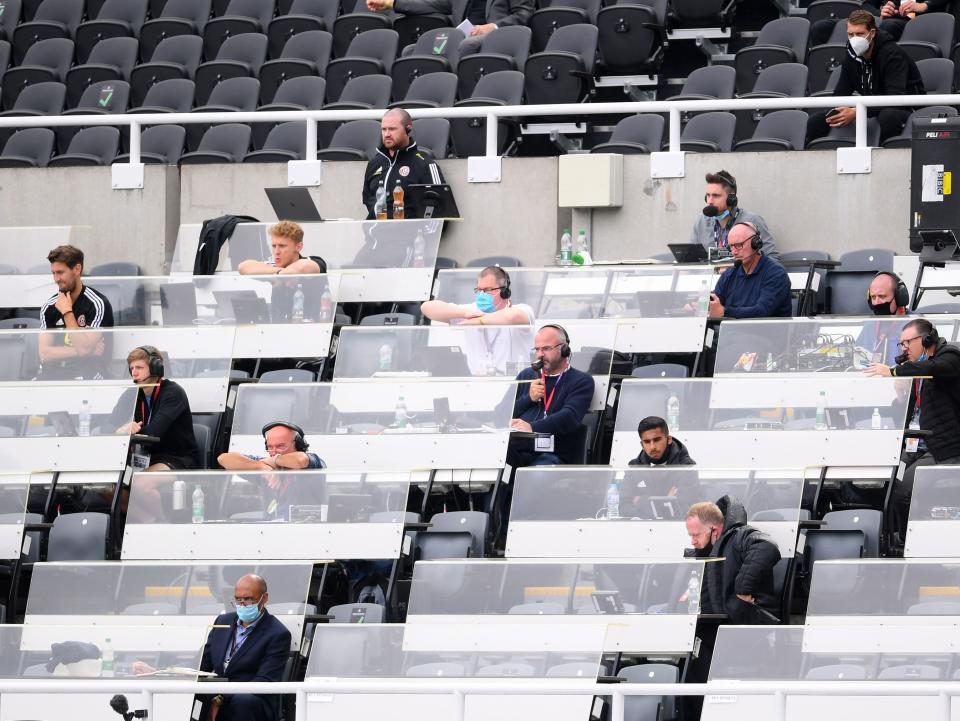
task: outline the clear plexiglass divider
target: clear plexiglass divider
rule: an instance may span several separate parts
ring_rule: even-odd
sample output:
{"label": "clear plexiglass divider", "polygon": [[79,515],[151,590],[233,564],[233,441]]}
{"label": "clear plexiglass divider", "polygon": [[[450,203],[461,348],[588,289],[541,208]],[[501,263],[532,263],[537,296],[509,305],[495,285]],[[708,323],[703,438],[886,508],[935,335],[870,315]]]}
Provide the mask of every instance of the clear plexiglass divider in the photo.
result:
{"label": "clear plexiglass divider", "polygon": [[238,559],[310,560],[319,558],[385,559],[399,557],[403,538],[404,512],[410,480],[409,472],[272,471],[135,473],[132,478],[122,553],[122,559],[178,559],[197,560]]}
{"label": "clear plexiglass divider", "polygon": [[577,562],[534,560],[421,561],[415,564],[406,624],[417,628],[415,637],[407,636],[412,644],[455,648],[467,642],[482,644],[483,650],[498,651],[536,647],[554,637],[557,625],[565,627],[567,650],[580,650],[588,644],[597,624],[610,626],[603,651],[616,652],[682,654],[692,650],[704,562],[695,559],[648,561],[584,560]]}
{"label": "clear plexiglass divider", "polygon": [[[47,384],[95,386],[101,384],[126,386],[133,395],[127,360],[129,352],[141,346],[153,346],[163,355],[165,376],[185,387],[193,412],[223,412],[225,404],[234,343],[235,327],[214,327],[201,328],[172,328],[156,327],[88,329],[81,331],[22,329],[0,330],[0,353],[6,362],[0,368],[0,387],[32,381],[35,388],[44,388]],[[63,349],[73,349],[77,353],[60,359]]]}
{"label": "clear plexiglass divider", "polygon": [[[20,558],[24,540],[24,523],[34,520],[26,516],[26,510],[31,478],[30,473],[2,473],[0,477],[0,560],[15,560]],[[41,517],[34,519],[40,521]]]}
{"label": "clear plexiglass divider", "polygon": [[[512,303],[530,305],[538,326],[544,323],[557,323],[567,327],[573,340],[598,325],[617,325],[616,350],[627,353],[652,352],[678,352],[695,353],[702,350],[706,326],[707,308],[703,303],[713,285],[715,269],[709,266],[593,266],[581,268],[510,268]],[[434,297],[445,302],[465,304],[473,303],[478,269],[440,270],[434,289]]]}
{"label": "clear plexiglass divider", "polygon": [[904,553],[905,557],[942,557],[946,549],[955,548],[954,542],[960,540],[960,466],[939,465],[923,468],[917,468],[914,478]]}
{"label": "clear plexiglass divider", "polygon": [[[491,378],[514,377],[534,360],[534,340],[536,329],[530,326],[502,326],[498,327],[452,326],[438,324],[429,326],[343,327],[340,332],[334,381],[377,379],[399,381],[468,379],[472,381]],[[599,410],[605,407],[618,326],[614,325],[588,327],[586,333],[579,333],[580,327],[569,327],[572,355],[570,360],[572,367],[594,376],[595,388],[590,410]]]}
{"label": "clear plexiglass divider", "polygon": [[805,479],[805,469],[733,470],[696,467],[632,467],[627,469],[555,466],[521,468],[516,473],[505,554],[511,558],[603,557],[620,558],[665,558],[681,555],[690,542],[685,527],[686,510],[694,503],[726,497],[744,506],[749,524],[767,533],[780,549],[782,557],[792,557],[796,549]]}
{"label": "clear plexiglass divider", "polygon": [[[328,272],[342,276],[339,302],[376,302],[425,300],[429,297],[444,220],[410,220],[384,222],[343,220],[301,224],[304,232],[302,255],[320,257],[325,261]],[[265,262],[271,258],[269,224],[257,223],[238,224],[229,241],[221,248],[216,275],[234,273],[242,261],[250,259]],[[192,275],[201,225],[181,225],[171,266],[171,275]]]}
{"label": "clear plexiglass divider", "polygon": [[504,464],[517,383],[513,378],[488,378],[481,389],[461,381],[405,382],[390,379],[374,383],[337,383],[246,385],[239,387],[229,450],[249,454],[263,455],[262,425],[277,420],[291,421],[303,428],[306,440],[331,470],[384,470],[501,468]]}
{"label": "clear plexiglass divider", "polygon": [[[49,275],[49,264],[45,260],[47,252],[57,246],[71,244],[82,248],[89,247],[94,231],[93,226],[77,225],[52,225],[50,226],[8,226],[0,227],[0,257],[4,257],[4,264],[10,268],[3,275]],[[88,267],[110,260],[106,258],[87,258]]]}
{"label": "clear plexiglass divider", "polygon": [[193,651],[197,630],[209,627],[219,615],[233,610],[234,587],[238,579],[247,574],[257,574],[267,582],[269,595],[268,610],[285,624],[291,632],[291,651],[299,648],[305,612],[316,613],[306,602],[313,566],[310,562],[278,561],[237,562],[126,561],[122,562],[49,562],[36,565],[27,600],[25,623],[39,628],[87,626],[112,627],[162,626],[164,630],[161,639],[163,649],[174,652]]}
{"label": "clear plexiglass divider", "polygon": [[4,384],[0,398],[0,464],[6,472],[23,473],[46,471],[120,471],[125,467],[130,438],[129,433],[117,433],[133,418],[135,397],[129,393],[129,384],[100,384],[88,382],[38,384],[30,382]]}
{"label": "clear plexiglass divider", "polygon": [[690,379],[627,379],[622,382],[611,454],[611,465],[623,467],[639,455],[641,449],[637,429],[639,421],[649,415],[666,418],[672,436],[682,441],[697,464],[712,467],[766,467],[771,468],[821,466],[896,466],[899,461],[909,394],[909,379],[821,374],[810,377],[785,377]]}

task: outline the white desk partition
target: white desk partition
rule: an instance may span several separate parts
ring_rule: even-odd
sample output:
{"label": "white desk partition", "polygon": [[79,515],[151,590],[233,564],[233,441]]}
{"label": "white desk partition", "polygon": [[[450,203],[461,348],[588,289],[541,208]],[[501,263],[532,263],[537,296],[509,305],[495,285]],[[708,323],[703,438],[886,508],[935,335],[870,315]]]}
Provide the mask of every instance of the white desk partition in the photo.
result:
{"label": "white desk partition", "polygon": [[[3,273],[3,281],[0,285],[0,307],[10,308],[19,307],[38,307],[53,293],[47,289],[51,286],[50,266],[46,261],[48,251],[60,245],[71,244],[81,248],[90,248],[93,232],[93,226],[64,226],[0,227],[0,257],[6,267]],[[100,263],[108,259],[100,258]]]}
{"label": "white desk partition", "polygon": [[[671,434],[683,442],[696,463],[710,467],[803,467],[811,465],[840,466],[894,466],[898,464],[906,415],[907,379],[866,377],[861,375],[818,374],[810,377],[784,378],[780,377],[692,379],[627,379],[622,383],[611,454],[611,466],[626,466],[641,450],[636,426],[646,416],[661,416],[669,422]],[[880,416],[880,428],[872,428],[874,410]],[[821,419],[817,420],[819,405],[823,405]]]}
{"label": "white desk partition", "polygon": [[[784,558],[794,556],[800,520],[800,504],[804,486],[804,469],[770,470],[711,470],[701,467],[634,467],[627,469],[558,466],[522,468],[516,472],[506,546],[507,558],[578,558],[582,557],[638,559],[680,557],[690,544],[685,525],[686,510],[694,503],[727,495],[744,504],[749,524],[769,534]],[[612,484],[619,494],[618,516],[611,517],[606,498]]]}
{"label": "white desk partition", "polygon": [[[444,221],[411,219],[402,221],[364,221],[340,220],[301,224],[304,231],[303,255],[322,257],[331,273],[339,273],[342,277],[339,302],[383,302],[422,301],[429,298],[440,238]],[[234,273],[241,260],[252,259],[265,261],[271,257],[268,233],[270,224],[246,223],[237,226],[231,238],[221,250],[217,274]],[[192,274],[201,225],[181,225],[171,267],[171,275]]]}
{"label": "white desk partition", "polygon": [[[286,472],[212,472],[136,473],[131,480],[129,507],[124,532],[122,558],[148,560],[173,559],[200,560],[233,559],[311,560],[319,558],[386,559],[400,556],[410,473],[361,473],[318,471],[290,471]],[[201,520],[192,517],[192,496],[200,488],[205,502]],[[157,490],[171,498],[171,505],[158,501]]]}
{"label": "white desk partition", "polygon": [[[593,645],[590,651],[571,651],[567,644],[567,629],[557,626],[555,636],[542,646],[527,648],[509,655],[478,650],[469,643],[458,650],[421,648],[410,640],[423,627],[394,624],[329,624],[317,627],[306,672],[307,680],[321,682],[325,679],[392,680],[437,678],[441,682],[453,678],[464,684],[464,721],[480,721],[493,718],[517,721],[533,718],[547,718],[558,721],[580,721],[590,715],[592,694],[560,696],[532,695],[489,696],[469,693],[471,683],[500,678],[520,689],[546,678],[559,678],[571,684],[592,685],[600,671],[600,658],[606,629],[602,626],[591,627],[587,643]],[[308,695],[308,719],[353,718],[360,716],[380,716],[398,721],[446,721],[457,716],[450,695],[413,694],[334,694],[314,693]],[[477,636],[485,630],[477,627]]]}
{"label": "white desk partition", "polygon": [[924,557],[935,558],[950,554],[960,540],[960,466],[945,466],[941,465],[916,469],[910,506],[904,556],[910,558]]}
{"label": "white desk partition", "polygon": [[[512,301],[532,306],[538,324],[557,323],[567,327],[573,341],[590,326],[617,325],[615,350],[627,353],[651,352],[694,353],[702,351],[706,326],[706,310],[700,310],[699,299],[713,284],[714,268],[710,266],[647,265],[643,266],[611,266],[524,268],[510,268]],[[440,270],[434,289],[434,298],[460,304],[473,302],[478,269]],[[576,334],[571,326],[578,327]]]}
{"label": "white desk partition", "polygon": [[566,627],[566,648],[571,651],[589,651],[591,631],[585,630],[598,624],[610,625],[603,651],[682,655],[692,650],[699,604],[686,598],[691,583],[698,593],[704,562],[692,559],[639,562],[634,561],[581,559],[577,562],[536,560],[419,561],[415,566],[406,622],[409,630],[408,642],[418,648],[461,650],[469,642],[476,650],[493,652],[544,647],[555,636],[557,624]]}
{"label": "white desk partition", "polygon": [[23,531],[24,517],[31,478],[29,473],[2,473],[0,477],[0,560],[14,560],[20,557],[23,540]]}
{"label": "white desk partition", "polygon": [[501,468],[505,459],[517,382],[510,378],[487,378],[467,385],[461,381],[399,382],[392,379],[363,383],[248,385],[239,387],[230,450],[250,454],[263,454],[262,424],[279,419],[292,421],[304,429],[306,439],[331,470],[387,470]]}

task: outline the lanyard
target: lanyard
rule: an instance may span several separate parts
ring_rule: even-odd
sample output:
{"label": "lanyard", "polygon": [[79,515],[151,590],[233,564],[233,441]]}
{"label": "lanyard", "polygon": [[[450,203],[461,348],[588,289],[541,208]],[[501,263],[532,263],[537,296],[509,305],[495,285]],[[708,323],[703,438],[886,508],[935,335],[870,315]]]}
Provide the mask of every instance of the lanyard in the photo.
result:
{"label": "lanyard", "polygon": [[915,413],[919,413],[921,405],[921,392],[923,383],[923,379],[916,379],[914,383],[915,383]]}
{"label": "lanyard", "polygon": [[[565,368],[559,375],[555,384],[548,397],[544,398],[544,417],[546,417],[548,413],[554,397],[554,395],[566,370]],[[541,370],[541,378],[544,383],[544,389],[546,384],[546,377]]]}
{"label": "lanyard", "polygon": [[722,226],[719,220],[715,220],[714,225],[714,238],[715,244],[718,249],[728,247],[727,238],[728,232],[735,222],[739,214],[739,208],[738,210],[730,214],[730,218],[726,226]]}
{"label": "lanyard", "polygon": [[148,425],[152,417],[156,404],[162,382],[161,378],[151,393],[149,409],[147,406],[146,401],[146,393],[141,403],[141,420],[144,425]]}

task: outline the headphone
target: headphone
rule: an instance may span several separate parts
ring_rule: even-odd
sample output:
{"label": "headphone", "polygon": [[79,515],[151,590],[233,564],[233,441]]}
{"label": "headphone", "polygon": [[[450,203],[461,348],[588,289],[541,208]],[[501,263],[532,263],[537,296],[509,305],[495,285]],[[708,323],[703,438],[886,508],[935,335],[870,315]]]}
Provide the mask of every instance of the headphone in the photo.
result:
{"label": "headphone", "polygon": [[155,346],[144,345],[139,347],[135,350],[143,350],[148,356],[148,369],[151,377],[164,378],[165,369],[163,357]]}
{"label": "headphone", "polygon": [[[723,169],[712,174],[720,179],[732,189],[727,193],[726,203],[729,208],[734,208],[738,205],[737,184],[735,177]],[[709,202],[707,195],[705,193],[704,200],[705,203]]]}
{"label": "headphone", "polygon": [[745,221],[741,221],[733,224],[730,228],[731,231],[734,227],[742,225],[753,229],[753,234],[750,239],[750,244],[753,251],[758,252],[762,250],[764,244],[759,229],[751,223]]}
{"label": "headphone", "polygon": [[[894,299],[895,305],[899,308],[907,307],[909,304],[909,292],[905,284],[900,277],[894,273],[887,271],[880,271],[874,276],[874,280],[882,276],[886,276],[892,278],[895,282],[895,286]],[[870,302],[870,292],[869,285],[866,292],[868,305]]]}
{"label": "headphone", "polygon": [[490,267],[496,269],[492,274],[496,276],[501,284],[499,288],[500,294],[500,299],[507,300],[512,296],[511,285],[511,280],[508,272],[498,265]]}
{"label": "headphone", "polygon": [[565,359],[570,357],[572,353],[570,346],[570,342],[569,335],[565,329],[561,326],[556,324],[545,324],[539,329],[548,328],[553,328],[563,334],[563,339],[560,353],[561,357]]}
{"label": "headphone", "polygon": [[268,431],[276,427],[284,427],[294,432],[294,447],[296,451],[303,452],[307,452],[309,445],[304,438],[304,432],[301,427],[293,423],[284,421],[274,421],[266,424],[262,428],[261,433],[266,441],[265,437]]}
{"label": "headphone", "polygon": [[931,328],[930,332],[925,334],[921,339],[922,345],[925,347],[934,347],[937,343],[939,339],[939,335],[936,326],[931,323]]}

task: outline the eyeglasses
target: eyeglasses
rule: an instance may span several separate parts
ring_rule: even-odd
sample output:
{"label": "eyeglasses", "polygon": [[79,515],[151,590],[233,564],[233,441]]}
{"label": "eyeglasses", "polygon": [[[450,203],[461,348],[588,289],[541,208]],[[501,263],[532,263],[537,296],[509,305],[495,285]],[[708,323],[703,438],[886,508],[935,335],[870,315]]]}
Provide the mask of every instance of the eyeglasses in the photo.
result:
{"label": "eyeglasses", "polygon": [[475,293],[482,293],[480,292],[491,294],[495,291],[499,291],[503,289],[503,286],[496,286],[498,287],[486,288],[475,287],[474,290]]}
{"label": "eyeglasses", "polygon": [[235,606],[239,607],[244,606],[249,606],[258,605],[262,598],[262,594],[259,598],[246,597],[242,598],[234,597],[233,601]]}
{"label": "eyeglasses", "polygon": [[531,349],[534,353],[546,353],[550,351],[563,345],[564,344],[553,344],[555,345],[541,346],[536,346]]}
{"label": "eyeglasses", "polygon": [[904,351],[906,351],[911,341],[921,338],[921,336],[915,336],[913,337],[897,343],[898,348]]}
{"label": "eyeglasses", "polygon": [[732,250],[738,251],[744,247],[750,240],[746,240],[739,243],[729,243],[729,248]]}

